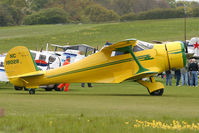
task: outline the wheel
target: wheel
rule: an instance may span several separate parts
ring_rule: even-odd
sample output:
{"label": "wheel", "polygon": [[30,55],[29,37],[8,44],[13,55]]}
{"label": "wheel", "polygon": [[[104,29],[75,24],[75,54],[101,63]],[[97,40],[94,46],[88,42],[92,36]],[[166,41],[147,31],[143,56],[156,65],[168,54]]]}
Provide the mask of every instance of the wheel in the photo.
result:
{"label": "wheel", "polygon": [[14,86],[14,89],[17,90],[22,90],[24,88],[22,87]]}
{"label": "wheel", "polygon": [[35,89],[30,89],[29,92],[29,94],[35,94]]}
{"label": "wheel", "polygon": [[60,87],[59,89],[58,86],[60,84],[55,84],[53,89],[56,91],[61,91]]}
{"label": "wheel", "polygon": [[24,86],[24,91],[28,91],[29,90],[25,87]]}
{"label": "wheel", "polygon": [[162,96],[164,91],[164,89],[160,89],[155,91],[151,93],[150,94],[150,95],[155,96]]}
{"label": "wheel", "polygon": [[45,88],[46,91],[52,91],[52,88]]}

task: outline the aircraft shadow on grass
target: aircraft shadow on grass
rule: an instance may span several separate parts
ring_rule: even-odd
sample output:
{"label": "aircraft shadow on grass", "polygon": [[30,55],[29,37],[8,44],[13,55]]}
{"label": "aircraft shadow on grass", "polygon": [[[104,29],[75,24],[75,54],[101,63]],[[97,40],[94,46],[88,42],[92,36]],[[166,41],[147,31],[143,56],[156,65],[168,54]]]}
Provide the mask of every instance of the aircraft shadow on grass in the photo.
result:
{"label": "aircraft shadow on grass", "polygon": [[[121,94],[113,93],[109,94],[101,93],[98,94],[94,93],[96,94],[90,93],[81,93],[77,94],[63,93],[45,93],[41,92],[43,93],[37,93],[37,95],[43,96],[47,95],[45,96],[51,95],[66,96],[89,96],[93,97],[98,96],[106,96],[106,97],[110,96],[121,97],[121,96],[126,97],[134,96],[135,97],[150,97],[150,95],[146,94]],[[162,97],[174,98],[179,97],[187,97],[187,95],[171,95],[166,94]],[[30,95],[26,93],[22,93],[14,92],[12,93],[2,93],[5,94],[20,95],[25,95],[23,96],[28,95]],[[154,98],[158,96],[153,96]]]}
{"label": "aircraft shadow on grass", "polygon": [[[124,94],[110,93],[111,94],[103,93],[98,93],[100,94],[92,93],[80,93],[76,94],[72,93],[45,93],[41,92],[43,93],[37,93],[37,95],[44,95],[42,96],[49,95],[55,95],[70,96],[151,96],[147,94]],[[21,95],[29,95],[26,93],[22,93],[14,92],[12,93],[3,93],[6,94]]]}

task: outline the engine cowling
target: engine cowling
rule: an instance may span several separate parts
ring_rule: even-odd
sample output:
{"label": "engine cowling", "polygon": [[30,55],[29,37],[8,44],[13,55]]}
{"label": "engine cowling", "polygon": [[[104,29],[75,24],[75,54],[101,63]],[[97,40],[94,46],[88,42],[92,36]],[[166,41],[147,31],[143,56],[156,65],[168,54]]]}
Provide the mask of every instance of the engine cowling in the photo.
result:
{"label": "engine cowling", "polygon": [[183,68],[186,64],[186,57],[184,43],[179,41],[175,41],[177,42],[172,42],[168,43],[164,46],[166,46],[167,53],[168,55],[169,69],[178,69]]}

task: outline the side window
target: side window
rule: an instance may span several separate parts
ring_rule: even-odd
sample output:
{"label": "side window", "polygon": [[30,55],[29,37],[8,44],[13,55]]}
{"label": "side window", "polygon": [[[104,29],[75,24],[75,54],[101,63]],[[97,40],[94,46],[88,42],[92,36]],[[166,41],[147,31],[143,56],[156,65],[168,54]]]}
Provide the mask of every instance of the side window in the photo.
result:
{"label": "side window", "polygon": [[55,61],[57,59],[54,57],[50,56],[49,59],[50,64],[51,63]]}
{"label": "side window", "polygon": [[32,52],[31,53],[31,54],[34,60],[35,60],[36,56],[36,53]]}
{"label": "side window", "polygon": [[136,45],[136,46],[133,47],[133,52],[136,52],[144,50],[144,49]]}
{"label": "side window", "polygon": [[128,54],[130,52],[117,51],[112,51],[111,56],[111,57],[121,55]]}
{"label": "side window", "polygon": [[39,57],[39,60],[41,60],[45,61],[46,60],[46,56],[41,54]]}

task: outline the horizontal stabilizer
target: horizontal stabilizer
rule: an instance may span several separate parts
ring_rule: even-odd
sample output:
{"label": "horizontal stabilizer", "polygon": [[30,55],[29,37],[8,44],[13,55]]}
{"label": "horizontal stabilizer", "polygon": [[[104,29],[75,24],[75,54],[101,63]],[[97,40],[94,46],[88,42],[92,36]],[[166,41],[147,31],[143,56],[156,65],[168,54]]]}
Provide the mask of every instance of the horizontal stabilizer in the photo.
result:
{"label": "horizontal stabilizer", "polygon": [[32,72],[20,75],[8,77],[11,78],[20,78],[31,77],[44,75],[44,72],[42,71],[34,71],[36,72]]}

